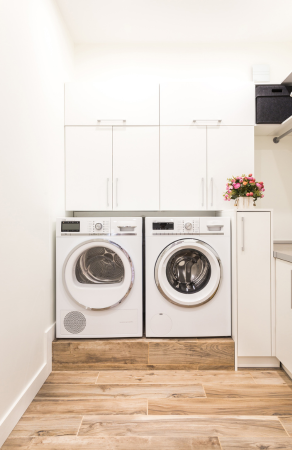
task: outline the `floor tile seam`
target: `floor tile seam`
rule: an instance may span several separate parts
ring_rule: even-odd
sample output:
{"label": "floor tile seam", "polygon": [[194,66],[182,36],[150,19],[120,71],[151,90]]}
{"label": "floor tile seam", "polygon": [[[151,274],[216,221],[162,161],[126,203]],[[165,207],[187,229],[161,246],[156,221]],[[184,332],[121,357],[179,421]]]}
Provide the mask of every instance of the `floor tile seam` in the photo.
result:
{"label": "floor tile seam", "polygon": [[76,438],[78,436],[80,429],[81,428],[84,417],[84,415],[82,415],[80,423],[76,434]]}
{"label": "floor tile seam", "polygon": [[281,420],[279,416],[277,417],[280,423],[284,429],[288,436],[288,437],[292,437],[288,432],[285,427],[285,426]]}

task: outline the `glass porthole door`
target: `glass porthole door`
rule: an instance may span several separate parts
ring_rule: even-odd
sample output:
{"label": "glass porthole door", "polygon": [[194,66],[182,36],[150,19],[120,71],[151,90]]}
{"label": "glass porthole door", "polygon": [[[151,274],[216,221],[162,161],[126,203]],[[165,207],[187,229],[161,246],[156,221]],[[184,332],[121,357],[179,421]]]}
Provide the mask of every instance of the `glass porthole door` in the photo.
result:
{"label": "glass porthole door", "polygon": [[131,290],[134,282],[134,267],[130,257],[126,251],[116,243],[101,239],[94,239],[83,243],[74,248],[67,257],[63,267],[63,281],[65,288],[72,299],[87,309],[97,310],[111,308],[118,304],[126,298]]}
{"label": "glass porthole door", "polygon": [[193,239],[184,239],[176,241],[165,248],[158,257],[155,267],[155,280],[157,287],[163,296],[171,302],[183,306],[196,306],[211,300],[215,294],[220,284],[221,272],[220,261],[216,252],[207,244],[201,241]]}

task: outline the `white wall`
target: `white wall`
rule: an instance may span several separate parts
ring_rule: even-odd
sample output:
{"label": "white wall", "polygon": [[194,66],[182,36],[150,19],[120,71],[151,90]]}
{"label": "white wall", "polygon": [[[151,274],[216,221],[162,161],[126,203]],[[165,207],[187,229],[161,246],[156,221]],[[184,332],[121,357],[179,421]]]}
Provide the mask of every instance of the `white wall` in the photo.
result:
{"label": "white wall", "polygon": [[111,78],[129,78],[150,79],[158,82],[170,79],[174,80],[191,79],[199,77],[207,77],[228,76],[248,80],[252,80],[252,65],[265,63],[270,65],[271,73],[271,83],[281,83],[292,70],[291,61],[292,42],[288,43],[256,43],[240,44],[236,43],[202,44],[125,44],[77,45],[75,51],[75,81],[96,80],[105,80]]}
{"label": "white wall", "polygon": [[64,82],[68,80],[72,69],[73,48],[54,0],[0,0],[0,59],[1,63],[0,80],[0,121],[1,125],[0,142],[0,194],[1,252],[0,315],[1,319],[0,334],[1,357],[0,372],[0,446],[35,394],[35,388],[26,391],[45,364],[45,331],[55,322],[54,301],[55,297],[54,280],[54,225],[56,216],[64,214],[64,132],[63,128],[64,104]]}
{"label": "white wall", "polygon": [[264,208],[272,208],[274,211],[274,240],[292,240],[292,194],[291,179],[292,157],[292,137],[288,136],[284,138],[277,144],[273,143],[272,137],[264,136],[255,136],[255,170],[256,176],[259,181],[264,181],[266,190],[264,198],[258,201],[258,206]]}

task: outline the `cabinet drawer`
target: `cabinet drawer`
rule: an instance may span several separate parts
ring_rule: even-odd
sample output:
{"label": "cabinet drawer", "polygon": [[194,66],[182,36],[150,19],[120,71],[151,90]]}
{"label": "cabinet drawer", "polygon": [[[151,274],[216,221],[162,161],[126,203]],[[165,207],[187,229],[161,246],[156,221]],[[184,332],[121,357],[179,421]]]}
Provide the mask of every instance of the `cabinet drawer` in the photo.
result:
{"label": "cabinet drawer", "polygon": [[125,84],[121,85],[110,83],[67,83],[65,86],[65,125],[95,125],[99,126],[114,125],[159,125],[159,84]]}
{"label": "cabinet drawer", "polygon": [[255,116],[254,91],[254,84],[250,82],[231,82],[226,80],[222,81],[216,81],[209,82],[204,81],[192,82],[177,82],[162,83],[160,86],[160,125],[166,125],[254,125]]}

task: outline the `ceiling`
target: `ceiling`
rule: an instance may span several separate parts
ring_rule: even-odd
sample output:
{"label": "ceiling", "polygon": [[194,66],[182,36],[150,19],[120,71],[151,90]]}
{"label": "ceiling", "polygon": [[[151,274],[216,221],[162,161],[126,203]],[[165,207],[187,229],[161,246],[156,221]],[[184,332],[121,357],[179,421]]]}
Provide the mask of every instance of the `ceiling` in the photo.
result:
{"label": "ceiling", "polygon": [[238,42],[271,42],[292,41],[292,0],[143,0],[56,0],[59,6],[70,33],[76,44],[112,43],[155,43]]}

